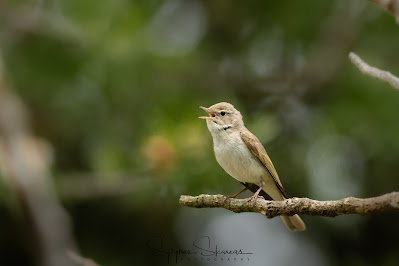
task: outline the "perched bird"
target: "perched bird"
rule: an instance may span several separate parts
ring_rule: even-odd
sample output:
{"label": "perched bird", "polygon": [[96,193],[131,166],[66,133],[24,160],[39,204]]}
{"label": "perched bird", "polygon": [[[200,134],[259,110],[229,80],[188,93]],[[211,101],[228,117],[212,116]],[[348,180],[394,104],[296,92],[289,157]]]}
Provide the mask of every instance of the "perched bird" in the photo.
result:
{"label": "perched bird", "polygon": [[[255,193],[251,198],[255,202],[259,194],[268,199],[279,201],[286,199],[287,197],[276,170],[265,149],[257,137],[250,132],[244,125],[241,113],[231,104],[226,102],[220,102],[208,108],[200,107],[207,112],[210,116],[203,116],[198,118],[206,119],[207,126],[213,138],[213,144],[215,156],[217,161],[224,170],[231,176],[247,187],[232,197],[236,197],[248,188]],[[302,231],[306,230],[306,226],[300,217],[297,214],[293,216],[280,216],[287,228],[292,231]],[[256,191],[254,187],[258,188]]]}

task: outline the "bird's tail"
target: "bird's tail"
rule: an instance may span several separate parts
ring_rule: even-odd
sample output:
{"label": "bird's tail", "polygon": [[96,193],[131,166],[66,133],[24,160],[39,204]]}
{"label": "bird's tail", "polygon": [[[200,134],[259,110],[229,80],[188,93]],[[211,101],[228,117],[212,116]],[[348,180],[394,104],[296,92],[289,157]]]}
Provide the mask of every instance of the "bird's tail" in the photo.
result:
{"label": "bird's tail", "polygon": [[[306,230],[306,226],[302,219],[299,217],[300,216],[296,214],[292,216],[280,216],[286,227],[291,231],[304,231]],[[241,182],[244,186],[254,193],[260,188],[257,185],[249,183],[245,183]],[[259,194],[259,195],[264,197],[267,200],[275,200],[268,194],[263,190],[261,190]],[[280,193],[277,197],[276,195],[276,200],[283,200],[286,198],[282,195]]]}
{"label": "bird's tail", "polygon": [[281,218],[288,230],[289,229],[291,231],[304,231],[306,230],[306,226],[302,219],[300,218],[298,214],[296,214],[292,216],[281,216]]}

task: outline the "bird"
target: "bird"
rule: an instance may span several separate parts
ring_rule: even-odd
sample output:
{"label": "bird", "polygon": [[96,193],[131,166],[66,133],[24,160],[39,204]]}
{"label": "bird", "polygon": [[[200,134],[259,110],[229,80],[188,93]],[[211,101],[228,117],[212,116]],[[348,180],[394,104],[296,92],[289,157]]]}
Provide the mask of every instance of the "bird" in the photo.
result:
{"label": "bird", "polygon": [[[281,201],[287,199],[287,196],[276,170],[264,147],[256,136],[245,127],[241,113],[231,104],[226,102],[221,102],[208,107],[200,107],[210,115],[198,117],[206,120],[207,127],[211,134],[213,139],[213,146],[216,159],[220,166],[231,176],[245,186],[243,190],[234,195],[229,197],[234,198],[249,188],[254,194],[250,199],[255,203],[259,195],[269,200]],[[291,216],[280,216],[286,227],[291,231],[306,231],[306,225],[298,214]]]}

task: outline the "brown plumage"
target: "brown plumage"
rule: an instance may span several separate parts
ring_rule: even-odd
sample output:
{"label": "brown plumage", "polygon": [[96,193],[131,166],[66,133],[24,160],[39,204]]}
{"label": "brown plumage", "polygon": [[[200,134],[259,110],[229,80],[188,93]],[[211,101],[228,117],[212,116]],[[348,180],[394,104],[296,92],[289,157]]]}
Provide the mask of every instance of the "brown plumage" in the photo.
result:
{"label": "brown plumage", "polygon": [[[260,195],[269,200],[285,200],[287,196],[276,170],[272,162],[265,149],[256,136],[251,133],[244,125],[241,113],[228,103],[223,102],[214,105],[208,108],[201,107],[209,114],[209,117],[199,117],[206,120],[208,128],[212,135],[214,144],[214,153],[217,161],[227,173],[244,185],[250,190],[256,194],[251,198],[255,201],[258,195]],[[292,216],[280,216],[287,228],[292,231],[303,231],[307,228],[304,223],[298,215]]]}

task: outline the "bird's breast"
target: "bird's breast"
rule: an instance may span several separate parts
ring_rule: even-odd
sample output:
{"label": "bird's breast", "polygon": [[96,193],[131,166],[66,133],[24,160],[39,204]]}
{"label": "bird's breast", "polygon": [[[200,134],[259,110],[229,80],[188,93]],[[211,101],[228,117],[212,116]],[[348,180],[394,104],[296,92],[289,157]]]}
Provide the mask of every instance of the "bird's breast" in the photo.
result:
{"label": "bird's breast", "polygon": [[214,138],[214,149],[216,158],[218,162],[225,171],[230,175],[237,180],[241,182],[245,182],[252,183],[256,184],[260,182],[261,178],[267,174],[265,168],[261,164],[257,158],[253,155],[241,138],[242,137],[238,134],[234,135],[230,135],[229,138],[217,139]]}

